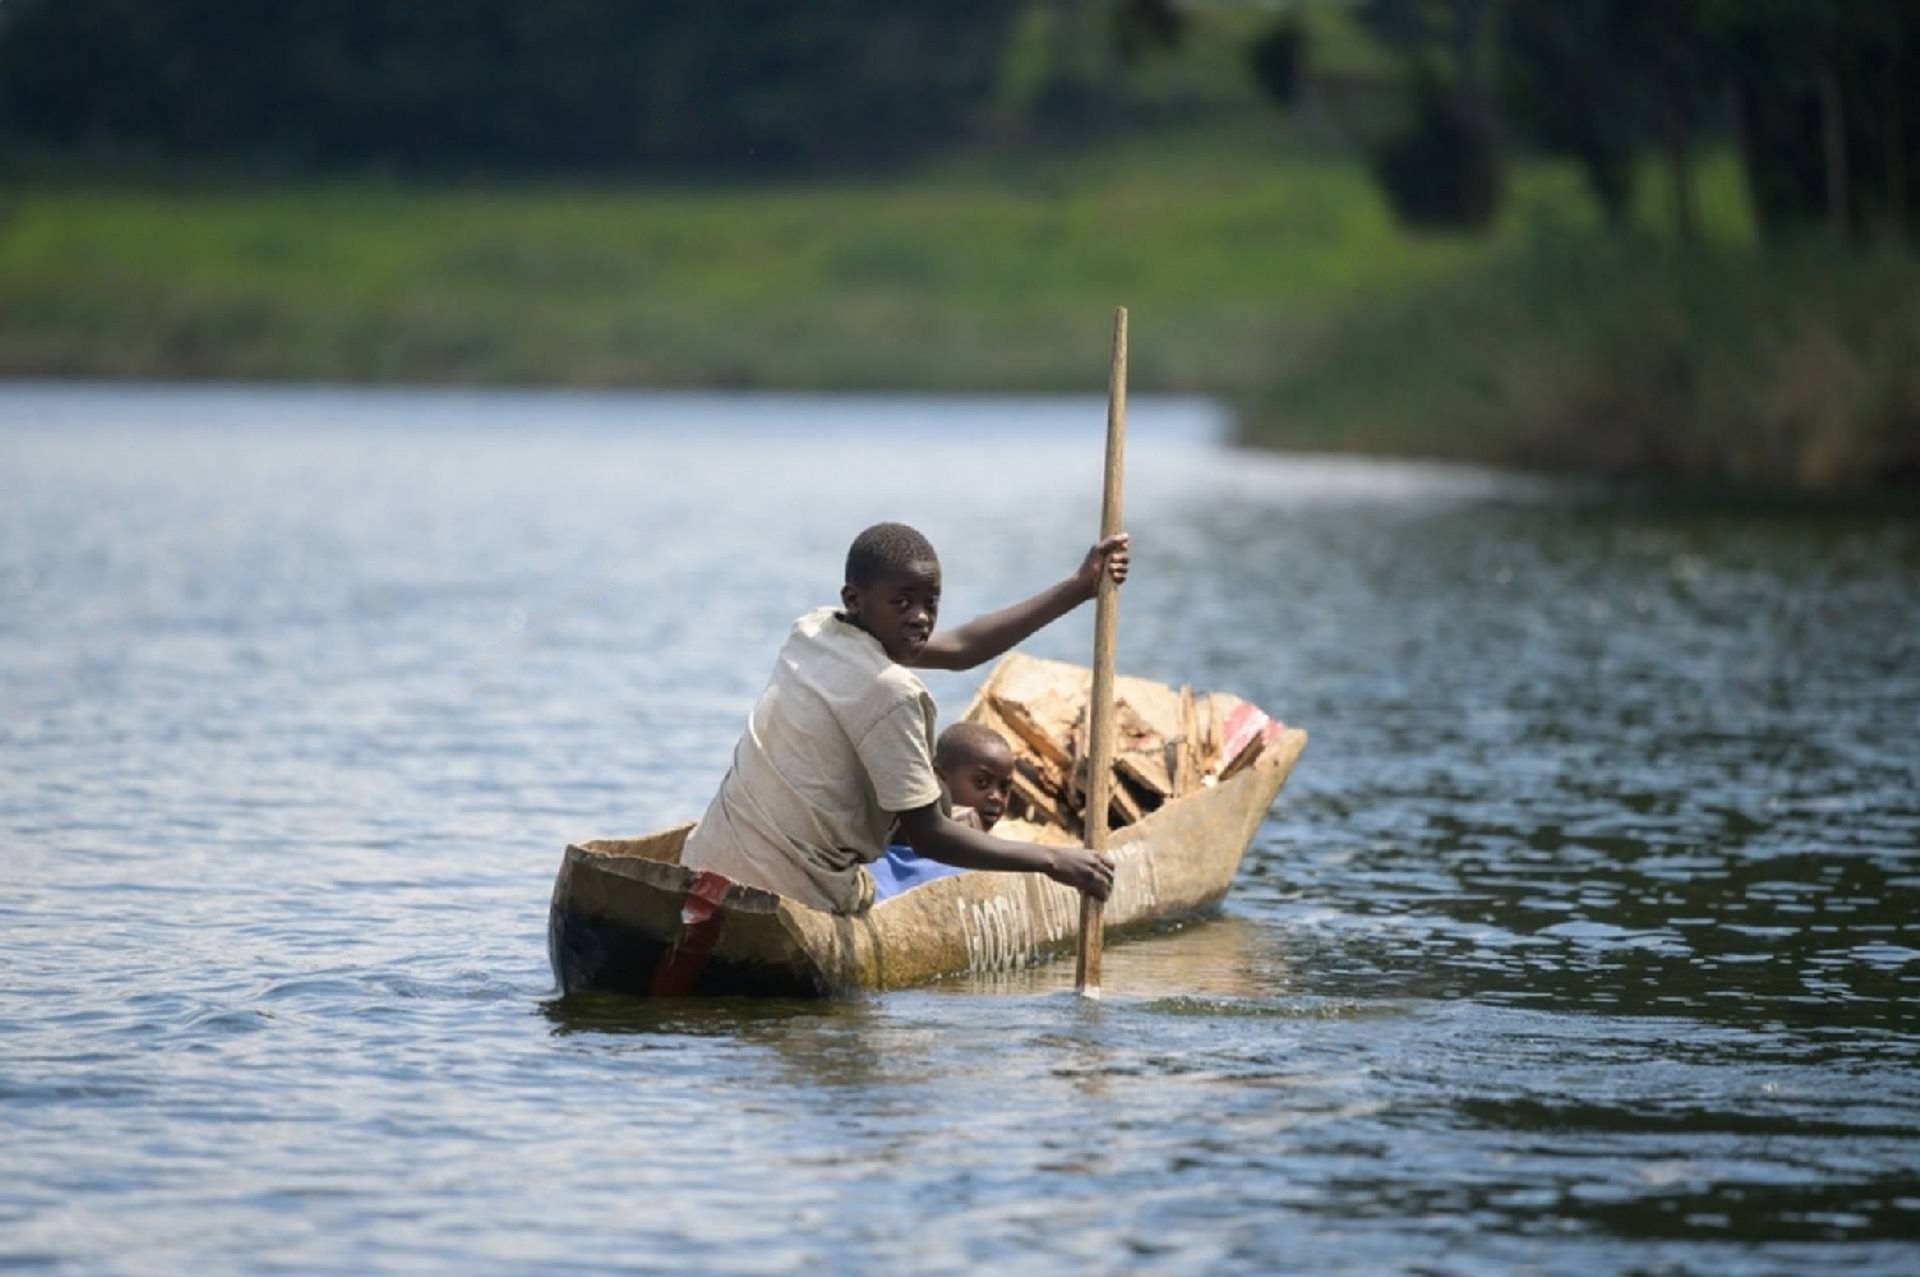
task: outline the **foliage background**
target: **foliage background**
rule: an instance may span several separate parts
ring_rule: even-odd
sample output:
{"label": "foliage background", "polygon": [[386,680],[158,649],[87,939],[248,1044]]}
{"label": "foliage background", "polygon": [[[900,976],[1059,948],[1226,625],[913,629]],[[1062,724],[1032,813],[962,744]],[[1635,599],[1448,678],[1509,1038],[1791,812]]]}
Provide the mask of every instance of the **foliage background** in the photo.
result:
{"label": "foliage background", "polygon": [[1097,389],[1110,306],[1134,308],[1136,387],[1222,394],[1240,405],[1247,439],[1284,446],[1386,450],[1606,473],[1696,477],[1807,488],[1906,486],[1920,473],[1912,174],[1920,169],[1919,5],[1906,0],[1335,0],[1236,4],[1213,0],[830,0],[805,6],[746,0],[246,4],[240,0],[0,0],[0,372],[39,375],[996,390]]}

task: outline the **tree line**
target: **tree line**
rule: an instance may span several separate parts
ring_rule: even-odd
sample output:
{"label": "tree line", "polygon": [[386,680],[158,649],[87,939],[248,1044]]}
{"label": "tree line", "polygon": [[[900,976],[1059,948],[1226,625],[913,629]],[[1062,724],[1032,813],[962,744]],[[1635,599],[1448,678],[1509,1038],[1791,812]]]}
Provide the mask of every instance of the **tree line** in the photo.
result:
{"label": "tree line", "polygon": [[[680,0],[304,0],[0,0],[0,132],[55,150],[270,162],[291,169],[763,172],[854,167],[914,157],[966,138],[985,115],[1020,15],[1043,10],[1060,34],[1113,41],[1125,67],[1173,46],[1229,6],[1216,0]],[[1571,156],[1609,217],[1623,223],[1649,161],[1666,166],[1679,237],[1697,233],[1691,162],[1703,145],[1731,145],[1741,157],[1764,230],[1776,236],[1819,224],[1846,238],[1913,232],[1920,220],[1912,176],[1920,164],[1920,0],[1297,0],[1245,48],[1254,79],[1283,105],[1327,87],[1314,68],[1312,9],[1344,8],[1393,59],[1396,75],[1362,94],[1395,109],[1362,113],[1353,131],[1396,212],[1411,223],[1473,229],[1496,216],[1510,154],[1521,148]]]}
{"label": "tree line", "polygon": [[756,170],[872,163],[923,151],[959,137],[993,81],[1016,0],[580,0],[296,0],[0,0],[0,129],[41,146],[100,155],[146,154],[315,169],[380,167],[413,172],[487,170]]}
{"label": "tree line", "polygon": [[[1364,139],[1374,171],[1399,214],[1411,222],[1466,228],[1484,226],[1499,207],[1504,155],[1517,143],[1574,158],[1610,221],[1625,222],[1648,158],[1666,166],[1676,232],[1685,241],[1699,234],[1691,161],[1704,143],[1731,143],[1740,156],[1763,231],[1775,239],[1820,224],[1842,238],[1913,234],[1920,223],[1912,186],[1920,155],[1920,0],[1355,0],[1355,17],[1399,62],[1399,119]],[[1290,13],[1259,44],[1256,67],[1270,96],[1285,105],[1297,100],[1312,56],[1304,25]]]}

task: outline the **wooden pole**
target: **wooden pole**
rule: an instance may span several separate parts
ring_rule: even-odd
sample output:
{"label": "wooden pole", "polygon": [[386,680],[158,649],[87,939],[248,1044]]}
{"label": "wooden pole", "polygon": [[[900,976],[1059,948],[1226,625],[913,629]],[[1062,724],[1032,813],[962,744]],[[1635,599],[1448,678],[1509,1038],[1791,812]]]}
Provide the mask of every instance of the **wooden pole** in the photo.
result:
{"label": "wooden pole", "polygon": [[[1117,616],[1117,590],[1111,576],[1103,570],[1097,587],[1094,656],[1090,709],[1090,757],[1085,824],[1089,847],[1096,852],[1106,852],[1113,767],[1113,698]],[[1104,539],[1123,531],[1122,504],[1127,366],[1127,310],[1116,308],[1111,364],[1100,538]],[[1100,997],[1103,902],[1083,894],[1076,968],[1076,990],[1082,997]]]}

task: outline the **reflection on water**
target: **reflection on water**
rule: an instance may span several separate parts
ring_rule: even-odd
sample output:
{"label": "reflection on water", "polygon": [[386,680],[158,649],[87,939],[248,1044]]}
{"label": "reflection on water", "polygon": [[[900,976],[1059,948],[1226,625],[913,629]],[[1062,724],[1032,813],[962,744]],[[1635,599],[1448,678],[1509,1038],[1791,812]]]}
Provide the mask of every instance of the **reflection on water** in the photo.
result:
{"label": "reflection on water", "polygon": [[[1069,963],[832,1004],[554,998],[542,948],[546,894],[565,841],[665,827],[704,803],[790,618],[831,594],[849,533],[875,518],[909,517],[942,548],[952,617],[995,605],[1068,569],[1094,526],[1099,403],[10,387],[0,402],[0,1262],[90,1270],[723,1268],[1523,1272],[1913,1271],[1920,1220],[1920,523],[1899,513],[1691,509],[1449,468],[1227,454],[1204,404],[1137,403],[1128,493],[1139,568],[1122,601],[1121,664],[1133,672],[1245,693],[1314,736],[1221,917],[1108,951],[1105,1002],[1074,998]],[[1076,659],[1091,641],[1080,615],[1037,638],[1038,654]],[[929,678],[943,707],[962,705],[975,676]]]}

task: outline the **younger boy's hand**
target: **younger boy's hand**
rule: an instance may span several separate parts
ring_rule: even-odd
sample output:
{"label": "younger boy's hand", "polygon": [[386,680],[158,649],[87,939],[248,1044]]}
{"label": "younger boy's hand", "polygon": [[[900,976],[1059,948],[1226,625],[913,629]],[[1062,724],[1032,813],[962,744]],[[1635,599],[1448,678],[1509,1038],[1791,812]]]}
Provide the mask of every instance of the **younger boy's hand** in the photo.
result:
{"label": "younger boy's hand", "polygon": [[1052,864],[1045,870],[1048,876],[1059,883],[1092,896],[1101,901],[1107,900],[1112,888],[1114,873],[1113,863],[1105,856],[1083,847],[1055,847]]}
{"label": "younger boy's hand", "polygon": [[1086,598],[1092,599],[1097,592],[1103,565],[1117,586],[1123,583],[1128,575],[1130,563],[1130,535],[1124,532],[1101,540],[1090,548],[1074,576]]}

